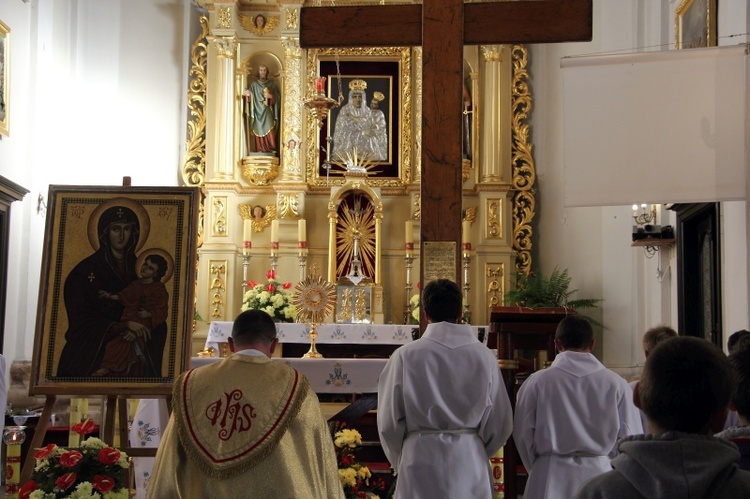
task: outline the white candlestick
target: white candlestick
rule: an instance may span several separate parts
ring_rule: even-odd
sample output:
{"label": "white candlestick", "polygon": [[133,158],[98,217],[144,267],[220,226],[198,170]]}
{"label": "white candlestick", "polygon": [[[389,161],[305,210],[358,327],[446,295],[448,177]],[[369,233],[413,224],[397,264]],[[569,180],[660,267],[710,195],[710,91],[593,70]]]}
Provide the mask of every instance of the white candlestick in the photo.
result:
{"label": "white candlestick", "polygon": [[407,220],[405,223],[405,243],[409,244],[414,242],[413,226],[413,222],[411,220]]}
{"label": "white candlestick", "polygon": [[463,241],[462,239],[463,244],[471,244],[471,239],[470,235],[471,231],[471,222],[467,220],[468,221],[463,221],[462,225],[463,225],[462,235],[463,237]]}
{"label": "white candlestick", "polygon": [[278,233],[279,229],[279,221],[277,220],[272,220],[271,225],[271,242],[274,243],[278,243],[279,239]]}
{"label": "white candlestick", "polygon": [[306,220],[302,219],[298,221],[298,241],[301,242],[306,242]]}

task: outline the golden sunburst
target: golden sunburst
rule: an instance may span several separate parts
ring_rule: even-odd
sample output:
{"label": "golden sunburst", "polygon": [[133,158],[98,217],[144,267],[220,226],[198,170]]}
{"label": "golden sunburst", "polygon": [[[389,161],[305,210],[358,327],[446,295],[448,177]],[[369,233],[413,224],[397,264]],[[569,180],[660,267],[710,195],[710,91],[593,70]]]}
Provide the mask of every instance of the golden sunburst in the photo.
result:
{"label": "golden sunburst", "polygon": [[358,251],[362,266],[363,273],[370,278],[374,277],[375,247],[375,225],[374,209],[369,199],[358,193],[339,210],[339,223],[336,229],[337,276],[345,275],[349,269],[354,253],[355,234],[359,236]]}
{"label": "golden sunburst", "polygon": [[299,322],[304,322],[319,323],[325,321],[334,310],[336,298],[336,290],[333,284],[325,280],[320,276],[308,276],[306,279],[298,283],[295,288],[296,292],[292,300],[297,310],[297,318]]}

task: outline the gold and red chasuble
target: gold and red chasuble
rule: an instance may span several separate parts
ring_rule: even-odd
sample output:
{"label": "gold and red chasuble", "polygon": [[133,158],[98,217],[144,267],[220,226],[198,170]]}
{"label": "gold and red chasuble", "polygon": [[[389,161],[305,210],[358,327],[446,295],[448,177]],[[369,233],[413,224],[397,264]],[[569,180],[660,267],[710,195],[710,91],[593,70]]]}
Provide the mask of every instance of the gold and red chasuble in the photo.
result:
{"label": "gold and red chasuble", "polygon": [[272,361],[266,357],[255,357],[235,354],[225,360],[183,373],[175,384],[173,391],[173,408],[181,442],[193,462],[211,476],[218,478],[227,478],[256,465],[272,452],[297,415],[309,389],[306,378],[284,363]]}

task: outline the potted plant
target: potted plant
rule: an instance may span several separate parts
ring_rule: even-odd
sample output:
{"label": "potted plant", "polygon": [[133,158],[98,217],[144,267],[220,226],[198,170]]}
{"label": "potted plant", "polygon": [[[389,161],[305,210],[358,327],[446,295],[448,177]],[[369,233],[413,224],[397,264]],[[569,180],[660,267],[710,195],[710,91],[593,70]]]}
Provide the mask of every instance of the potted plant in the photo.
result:
{"label": "potted plant", "polygon": [[[602,299],[582,298],[572,299],[571,296],[579,290],[571,288],[571,279],[567,269],[560,270],[556,267],[548,277],[532,271],[528,274],[519,274],[516,278],[516,289],[509,292],[505,295],[506,305],[525,307],[532,309],[547,308],[559,308],[572,309],[577,312],[581,309],[597,307]],[[603,327],[600,323],[593,319],[584,315],[586,319],[594,325]]]}

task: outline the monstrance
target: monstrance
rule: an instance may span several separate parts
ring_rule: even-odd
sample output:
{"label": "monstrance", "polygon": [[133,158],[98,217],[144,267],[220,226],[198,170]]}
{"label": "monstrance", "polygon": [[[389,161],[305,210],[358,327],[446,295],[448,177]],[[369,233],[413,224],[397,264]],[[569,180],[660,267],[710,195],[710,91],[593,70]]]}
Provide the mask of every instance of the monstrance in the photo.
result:
{"label": "monstrance", "polygon": [[296,292],[292,301],[297,310],[297,321],[302,322],[309,322],[311,327],[310,332],[311,343],[310,350],[302,358],[324,358],[316,349],[316,342],[317,335],[316,326],[332,314],[336,300],[336,293],[335,286],[320,276],[310,276],[296,285]]}

